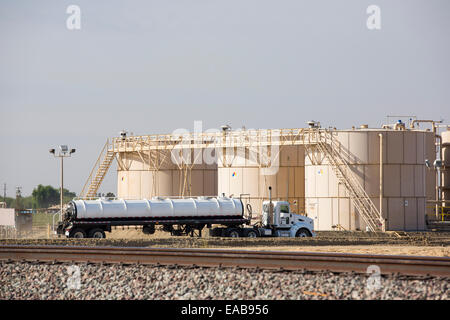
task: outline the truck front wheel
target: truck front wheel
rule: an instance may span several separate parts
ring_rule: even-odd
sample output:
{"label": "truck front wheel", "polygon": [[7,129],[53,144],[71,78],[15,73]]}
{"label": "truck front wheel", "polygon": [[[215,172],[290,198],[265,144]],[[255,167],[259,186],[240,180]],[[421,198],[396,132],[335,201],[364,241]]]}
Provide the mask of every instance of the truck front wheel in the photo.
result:
{"label": "truck front wheel", "polygon": [[296,233],[296,237],[310,237],[312,236],[310,232],[306,229],[304,228],[299,229]]}

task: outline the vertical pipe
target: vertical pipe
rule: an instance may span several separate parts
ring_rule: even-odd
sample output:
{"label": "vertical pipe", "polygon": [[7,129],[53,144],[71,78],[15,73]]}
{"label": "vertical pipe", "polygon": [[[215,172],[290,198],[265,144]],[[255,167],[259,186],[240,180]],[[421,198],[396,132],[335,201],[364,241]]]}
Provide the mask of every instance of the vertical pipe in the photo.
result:
{"label": "vertical pipe", "polygon": [[385,232],[386,230],[386,225],[385,220],[383,217],[383,134],[379,133],[380,143],[380,164],[379,168],[380,172],[379,173],[380,177],[379,192],[379,207],[380,217],[382,224],[382,231]]}
{"label": "vertical pipe", "polygon": [[[436,190],[435,191],[436,205],[435,209],[436,213],[436,218],[440,217],[439,216],[439,176],[438,178],[439,174],[438,169],[439,168],[435,167],[436,177],[436,187],[435,185]],[[435,143],[435,156],[438,151],[437,149],[438,147],[437,140],[436,138],[438,137],[437,132],[437,130],[435,122],[432,122],[432,129],[434,136],[435,140],[434,145]]]}
{"label": "vertical pipe", "polygon": [[222,159],[223,167],[227,167],[226,164],[226,132],[227,131],[223,130],[223,137],[222,141],[223,145],[222,150]]}
{"label": "vertical pipe", "polygon": [[63,202],[63,155],[60,155],[61,161],[61,171],[60,176],[61,174],[61,181],[60,198],[60,221],[62,221]]}
{"label": "vertical pipe", "polygon": [[436,183],[436,189],[435,193],[436,201],[435,209],[436,215],[437,220],[439,220],[439,181],[438,179],[439,171],[437,167],[434,168],[436,175],[435,173],[436,180],[435,185]]}
{"label": "vertical pipe", "polygon": [[[440,168],[435,168],[436,174],[436,212],[440,211],[439,210],[439,205],[441,206],[445,206],[445,204],[440,202],[442,199],[442,191],[441,187],[443,186],[442,179],[442,171],[438,169]],[[436,151],[439,155],[439,160],[441,160],[441,162],[443,157],[442,146],[442,136],[440,136],[437,132],[435,128],[434,127],[435,139],[435,145],[437,150]],[[439,140],[439,143],[436,141]]]}
{"label": "vertical pipe", "polygon": [[286,199],[289,203],[289,189],[290,173],[290,167],[288,167],[287,181],[286,182],[287,186],[286,191],[287,189],[286,193],[287,191],[286,195]]}
{"label": "vertical pipe", "polygon": [[271,221],[272,225],[274,225],[275,220],[273,212],[272,195],[272,188],[273,187],[269,186],[269,219],[267,220]]}

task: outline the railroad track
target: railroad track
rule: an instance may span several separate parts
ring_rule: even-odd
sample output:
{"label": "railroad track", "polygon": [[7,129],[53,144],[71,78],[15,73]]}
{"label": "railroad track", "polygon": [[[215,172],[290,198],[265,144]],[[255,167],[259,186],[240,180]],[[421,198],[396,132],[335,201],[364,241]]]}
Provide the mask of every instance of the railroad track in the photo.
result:
{"label": "railroad track", "polygon": [[369,265],[379,266],[381,274],[389,274],[396,273],[410,275],[417,275],[450,276],[450,257],[425,257],[331,253],[291,252],[257,251],[217,249],[169,248],[108,247],[53,246],[4,245],[0,247],[0,260],[15,261],[70,262],[141,264],[191,266],[259,268],[265,269],[303,270],[342,272],[349,272],[366,273]]}

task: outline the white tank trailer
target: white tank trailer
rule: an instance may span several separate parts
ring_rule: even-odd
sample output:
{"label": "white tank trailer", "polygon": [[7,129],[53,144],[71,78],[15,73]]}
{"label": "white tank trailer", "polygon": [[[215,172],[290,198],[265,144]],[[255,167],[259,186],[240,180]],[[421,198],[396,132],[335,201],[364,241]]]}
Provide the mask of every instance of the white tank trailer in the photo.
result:
{"label": "white tank trailer", "polygon": [[[210,229],[210,236],[223,237],[248,237],[271,236],[297,237],[314,236],[313,219],[290,212],[289,202],[278,201],[263,203],[267,211],[263,222],[250,226],[252,210],[250,205],[245,206],[241,198],[215,197],[200,197],[183,199],[159,198],[136,200],[109,200],[105,199],[87,200],[74,200],[70,202],[57,229],[57,233],[72,238],[105,238],[105,231],[111,232],[111,228],[115,226],[141,226],[144,234],[153,234],[158,224],[163,231],[170,232],[172,236],[192,235],[201,236],[202,230],[205,226]],[[212,227],[212,225],[220,225],[224,227]]]}

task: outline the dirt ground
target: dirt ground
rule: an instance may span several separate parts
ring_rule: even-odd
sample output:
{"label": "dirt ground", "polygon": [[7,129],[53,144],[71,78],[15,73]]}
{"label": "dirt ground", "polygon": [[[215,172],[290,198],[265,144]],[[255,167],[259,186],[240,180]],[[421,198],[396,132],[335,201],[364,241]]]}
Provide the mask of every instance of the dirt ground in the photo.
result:
{"label": "dirt ground", "polygon": [[[204,230],[202,238],[180,237],[173,237],[168,233],[157,230],[154,235],[144,235],[140,229],[129,228],[125,229],[113,229],[112,233],[107,233],[107,239],[81,239],[88,245],[146,246],[153,247],[186,247],[219,248],[247,250],[322,252],[350,253],[396,255],[433,256],[450,257],[449,234],[416,234],[410,233],[405,236],[392,232],[381,235],[386,240],[365,234],[351,233],[322,232],[317,238],[311,239],[260,239],[259,241],[241,238],[235,240],[227,238],[221,239],[209,237],[208,230]],[[73,240],[52,238],[47,240],[47,230],[40,230],[17,240],[19,244],[23,241],[49,242],[45,244],[70,244]],[[429,240],[423,241],[422,237]]]}
{"label": "dirt ground", "polygon": [[263,247],[242,248],[244,247],[235,248],[233,249],[247,250],[270,251],[280,251],[323,252],[349,253],[366,254],[398,255],[428,256],[450,257],[450,248],[446,247],[426,246],[404,246],[382,245],[352,245],[350,246],[319,246],[295,247],[291,246]]}
{"label": "dirt ground", "polygon": [[[125,230],[117,229],[113,229],[111,233],[107,233],[107,238],[110,239],[143,239],[164,238],[173,238],[170,234],[170,233],[157,230],[155,232],[153,235],[147,235],[142,232],[141,229],[129,228],[131,229],[123,229]],[[207,233],[206,231],[205,234]]]}
{"label": "dirt ground", "polygon": [[[450,257],[450,248],[448,247],[427,246],[389,245],[351,245],[345,246],[339,245],[341,246],[285,246],[247,247],[226,247],[232,249],[267,251],[289,251],[324,252],[350,253],[371,254],[402,255],[427,256],[441,256]],[[108,234],[108,238],[113,239],[150,239],[155,237],[162,238],[171,238],[170,234],[165,232],[156,231],[154,235],[145,235],[139,230],[130,229],[128,230],[113,230],[113,233]]]}

